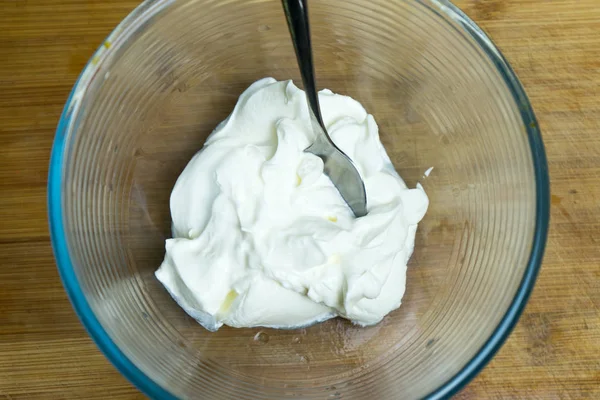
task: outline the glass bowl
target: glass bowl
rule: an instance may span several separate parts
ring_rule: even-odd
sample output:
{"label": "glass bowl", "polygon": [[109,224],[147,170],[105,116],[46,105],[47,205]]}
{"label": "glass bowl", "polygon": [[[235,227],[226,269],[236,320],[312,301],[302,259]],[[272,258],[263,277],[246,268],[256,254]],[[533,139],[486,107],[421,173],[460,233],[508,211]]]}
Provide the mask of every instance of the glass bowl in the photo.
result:
{"label": "glass bowl", "polygon": [[164,241],[170,234],[169,194],[179,174],[216,125],[229,114],[242,91],[259,78],[293,79],[300,86],[298,69],[281,6],[278,0],[147,0],[131,13],[100,47],[79,77],[60,119],[52,153],[49,178],[49,209],[52,241],[62,279],[76,311],[96,343],[121,372],[149,396],[157,398],[378,398],[442,398],[457,392],[490,360],[509,334],[524,307],[539,270],[548,228],[549,186],[544,150],[536,120],[522,87],[501,54],[479,28],[447,0],[311,1],[310,8],[318,86],[351,96],[360,101],[379,123],[381,138],[397,170],[411,188],[420,180],[429,196],[431,205],[417,232],[415,252],[409,264],[406,291],[402,306],[377,325],[363,329],[339,318],[299,330],[223,328],[214,334],[205,330],[179,308],[153,275],[164,255]]}

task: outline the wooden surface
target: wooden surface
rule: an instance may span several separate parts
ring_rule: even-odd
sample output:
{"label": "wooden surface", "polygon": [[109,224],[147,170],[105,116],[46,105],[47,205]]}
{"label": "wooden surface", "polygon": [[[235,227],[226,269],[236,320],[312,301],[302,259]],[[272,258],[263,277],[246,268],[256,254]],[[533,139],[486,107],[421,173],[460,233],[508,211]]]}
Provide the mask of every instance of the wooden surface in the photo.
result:
{"label": "wooden surface", "polygon": [[[547,150],[552,184],[552,222],[544,265],[533,296],[512,336],[485,370],[457,398],[462,399],[600,399],[600,9],[598,0],[461,0],[455,2],[494,39],[521,78],[538,115]],[[113,368],[91,341],[72,310],[58,277],[49,242],[46,209],[47,166],[56,123],[72,84],[88,58],[112,28],[138,3],[132,0],[2,0],[0,8],[0,399],[138,399],[144,397]]]}

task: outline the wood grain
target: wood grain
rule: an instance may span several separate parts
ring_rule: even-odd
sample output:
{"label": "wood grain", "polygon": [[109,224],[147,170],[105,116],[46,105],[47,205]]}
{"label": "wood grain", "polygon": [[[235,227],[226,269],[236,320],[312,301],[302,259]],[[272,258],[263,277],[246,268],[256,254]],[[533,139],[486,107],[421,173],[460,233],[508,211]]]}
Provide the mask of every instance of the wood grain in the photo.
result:
{"label": "wood grain", "polygon": [[[547,252],[539,281],[527,309],[507,343],[484,371],[458,395],[458,399],[600,399],[600,128],[600,8],[597,0],[461,0],[455,2],[491,36],[509,60],[525,86],[539,118],[547,150],[552,184],[552,220]],[[58,277],[49,242],[46,209],[47,166],[56,123],[71,86],[90,55],[108,33],[138,2],[127,0],[5,0],[0,3],[0,245],[1,256],[0,285],[0,399],[136,399],[144,397],[113,368],[88,337],[71,308]]]}

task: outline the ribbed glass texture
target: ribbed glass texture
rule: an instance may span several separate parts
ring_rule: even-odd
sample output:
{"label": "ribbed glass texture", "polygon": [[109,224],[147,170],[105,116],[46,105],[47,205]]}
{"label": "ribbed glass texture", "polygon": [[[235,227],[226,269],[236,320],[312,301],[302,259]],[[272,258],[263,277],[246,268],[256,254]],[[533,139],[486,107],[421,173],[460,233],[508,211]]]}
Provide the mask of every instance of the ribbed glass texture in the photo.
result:
{"label": "ribbed glass texture", "polygon": [[[495,48],[477,27],[445,0],[311,0],[310,11],[318,86],[359,100],[379,123],[381,138],[397,170],[411,187],[421,181],[430,198],[430,208],[417,233],[415,252],[410,262],[404,304],[376,326],[361,329],[339,318],[301,330],[243,329],[223,328],[215,333],[207,332],[177,306],[153,276],[164,255],[164,241],[170,234],[169,194],[179,174],[216,125],[230,113],[240,93],[257,79],[269,76],[301,82],[281,6],[278,0],[147,0],[123,22],[99,49],[76,84],[59,126],[50,169],[49,203],[52,235],[59,266],[67,290],[81,318],[100,347],[125,375],[151,396],[214,399],[288,398],[401,399],[444,396],[459,389],[489,360],[514,325],[532,287],[543,250],[547,226],[548,186],[544,154],[535,119],[520,85]],[[429,177],[422,176],[429,167],[435,167]]]}

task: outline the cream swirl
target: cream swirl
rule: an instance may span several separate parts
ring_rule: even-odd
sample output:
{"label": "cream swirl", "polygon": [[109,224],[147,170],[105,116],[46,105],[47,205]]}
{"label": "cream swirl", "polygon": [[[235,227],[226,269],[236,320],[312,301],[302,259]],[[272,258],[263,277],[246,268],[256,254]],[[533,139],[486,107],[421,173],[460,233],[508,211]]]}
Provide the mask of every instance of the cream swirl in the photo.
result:
{"label": "cream swirl", "polygon": [[428,199],[421,186],[410,190],[396,172],[380,141],[376,122],[356,100],[324,90],[319,93],[324,121],[333,140],[355,163],[365,183],[369,215],[356,219],[331,182],[323,173],[322,159],[304,151],[313,141],[304,93],[291,82],[265,78],[254,83],[242,94],[231,115],[216,128],[182,173],[173,190],[170,203],[174,237],[166,241],[166,256],[156,275],[178,304],[208,330],[216,330],[224,324],[235,327],[261,326],[283,328],[304,326],[339,315],[361,325],[375,324],[391,311],[399,307],[405,290],[406,266],[412,253],[417,225],[427,211]]}

